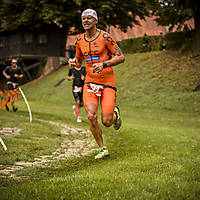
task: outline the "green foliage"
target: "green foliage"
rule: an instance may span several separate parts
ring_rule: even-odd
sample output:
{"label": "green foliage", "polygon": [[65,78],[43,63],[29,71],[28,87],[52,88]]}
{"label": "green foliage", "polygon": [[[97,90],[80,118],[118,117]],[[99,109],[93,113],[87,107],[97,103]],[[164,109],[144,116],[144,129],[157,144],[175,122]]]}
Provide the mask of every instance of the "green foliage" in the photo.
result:
{"label": "green foliage", "polygon": [[167,49],[178,50],[182,51],[187,50],[189,46],[191,46],[192,39],[193,33],[194,32],[188,31],[184,32],[181,32],[167,33],[164,37],[165,42],[166,40],[166,47]]}
{"label": "green foliage", "polygon": [[123,51],[123,52],[128,53],[139,53],[153,51],[157,51],[161,49],[161,47],[163,39],[161,36],[145,36],[143,37],[136,38],[132,39],[129,39],[118,42],[118,43],[120,47]]}
{"label": "green foliage", "polygon": [[168,33],[164,36],[145,36],[137,38],[132,39],[128,39],[118,42],[119,45],[123,52],[128,53],[139,53],[152,51],[156,51],[164,49],[177,50],[182,51],[182,52],[187,50],[191,47],[192,43],[193,31],[185,31],[183,32],[172,32]]}
{"label": "green foliage", "polygon": [[147,1],[150,3],[150,7],[153,11],[153,15],[154,13],[156,17],[157,16],[156,20],[160,25],[164,25],[165,26],[170,25],[171,29],[176,25],[180,28],[184,26],[185,21],[189,20],[190,19],[194,19],[195,25],[195,29],[199,28],[200,22],[200,1],[198,0],[187,0],[183,1],[177,0],[161,0],[159,1],[155,0],[154,0]]}
{"label": "green foliage", "polygon": [[98,14],[99,18],[99,27],[104,28],[108,25],[118,25],[121,30],[125,31],[130,26],[132,26],[132,22],[138,24],[138,22],[134,17],[138,16],[143,20],[145,15],[148,15],[148,10],[143,1],[136,0],[128,1],[130,0],[125,0],[122,2],[119,0],[107,0],[109,1],[101,0],[96,0],[92,1],[84,0],[55,0],[51,1],[47,0],[17,0],[13,1],[9,0],[4,0],[1,5],[0,11],[0,15],[1,23],[5,29],[15,29],[23,26],[27,26],[31,28],[37,27],[45,23],[54,23],[56,22],[69,32],[69,27],[75,27],[78,32],[82,30],[81,22],[80,13],[87,8],[92,8],[96,10]]}
{"label": "green foliage", "polygon": [[16,28],[23,27],[36,28],[41,25],[45,23],[53,23],[57,22],[61,25],[65,26],[65,30],[66,29],[71,26],[74,22],[73,20],[77,19],[78,14],[76,11],[79,9],[74,1],[58,0],[51,1],[51,2],[47,0],[18,0],[12,1],[8,0],[4,0],[1,6],[0,14],[1,18],[2,28],[7,29],[18,29]]}
{"label": "green foliage", "polygon": [[191,41],[189,41],[183,44],[180,48],[182,51],[187,50],[190,48],[191,53],[196,54],[198,54],[200,50],[199,40],[200,36],[200,1],[198,0],[187,0],[183,1],[177,0],[149,0],[148,3],[149,3],[149,7],[152,11],[152,15],[156,16],[156,17],[155,21],[160,25],[165,26],[169,26],[170,31],[175,29],[180,30],[192,30],[193,28],[189,25],[185,24],[187,20],[191,20],[190,23],[194,20],[194,30],[196,31],[196,36],[194,36],[193,41],[191,46]]}

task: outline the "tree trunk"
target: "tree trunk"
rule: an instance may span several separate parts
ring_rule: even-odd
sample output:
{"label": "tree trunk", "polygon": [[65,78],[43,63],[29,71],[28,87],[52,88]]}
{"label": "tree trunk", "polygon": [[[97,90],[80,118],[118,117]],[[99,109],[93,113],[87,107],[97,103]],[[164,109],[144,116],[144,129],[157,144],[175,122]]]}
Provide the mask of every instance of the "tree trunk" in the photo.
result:
{"label": "tree trunk", "polygon": [[196,31],[200,26],[200,11],[198,14],[197,12],[194,16],[194,27]]}
{"label": "tree trunk", "polygon": [[195,29],[195,31],[194,36],[192,40],[192,49],[191,50],[192,54],[200,54],[200,27],[199,25],[197,29]]}

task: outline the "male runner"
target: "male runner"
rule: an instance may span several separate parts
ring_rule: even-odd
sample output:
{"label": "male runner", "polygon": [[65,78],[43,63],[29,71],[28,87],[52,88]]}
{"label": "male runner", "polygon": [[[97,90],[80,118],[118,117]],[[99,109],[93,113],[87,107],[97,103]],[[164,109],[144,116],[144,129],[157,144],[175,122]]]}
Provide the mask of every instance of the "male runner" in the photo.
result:
{"label": "male runner", "polygon": [[[8,81],[7,83],[8,89],[9,90],[13,90],[17,88],[18,83],[19,79],[23,78],[23,73],[21,67],[17,65],[17,61],[16,59],[12,59],[11,64],[11,66],[7,66],[5,70],[4,69],[3,74]],[[14,102],[13,101],[12,108],[15,113],[17,110],[18,109],[14,106]],[[9,108],[7,104],[6,107],[7,111],[9,111]]]}
{"label": "male runner", "polygon": [[85,67],[78,68],[76,67],[72,67],[74,68],[70,68],[68,74],[67,79],[70,80],[68,81],[73,80],[72,91],[76,104],[73,108],[77,117],[77,122],[82,122],[80,115],[80,109],[83,105],[83,91],[84,81],[86,73]]}
{"label": "male runner", "polygon": [[114,73],[112,67],[125,61],[125,58],[122,52],[116,43],[110,35],[106,32],[97,28],[98,18],[96,11],[92,9],[88,9],[83,11],[81,17],[82,21],[82,25],[85,31],[76,41],[76,54],[75,58],[69,60],[69,66],[75,66],[80,69],[82,62],[82,58],[84,57],[86,65],[86,75],[84,88],[83,95],[83,99],[84,105],[89,121],[90,128],[93,135],[100,149],[99,153],[95,157],[95,159],[103,158],[109,156],[109,152],[103,142],[102,134],[102,130],[98,122],[97,117],[98,103],[100,99],[101,107],[101,119],[104,126],[108,127],[113,124],[116,130],[120,128],[121,124],[121,120],[119,108],[115,106],[116,94],[116,86]]}

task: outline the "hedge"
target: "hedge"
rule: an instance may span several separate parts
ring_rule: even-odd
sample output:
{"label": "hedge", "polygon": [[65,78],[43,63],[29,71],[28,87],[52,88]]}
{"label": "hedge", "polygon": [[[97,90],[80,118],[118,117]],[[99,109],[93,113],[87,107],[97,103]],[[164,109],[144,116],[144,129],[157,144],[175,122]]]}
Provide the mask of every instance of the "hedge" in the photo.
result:
{"label": "hedge", "polygon": [[175,50],[184,51],[190,48],[192,36],[193,36],[193,31],[185,31],[183,32],[170,32],[166,34],[163,36],[145,36],[137,38],[134,38],[123,40],[119,42],[118,43],[120,47],[124,53],[138,53],[152,51],[156,51],[164,49],[168,49]]}

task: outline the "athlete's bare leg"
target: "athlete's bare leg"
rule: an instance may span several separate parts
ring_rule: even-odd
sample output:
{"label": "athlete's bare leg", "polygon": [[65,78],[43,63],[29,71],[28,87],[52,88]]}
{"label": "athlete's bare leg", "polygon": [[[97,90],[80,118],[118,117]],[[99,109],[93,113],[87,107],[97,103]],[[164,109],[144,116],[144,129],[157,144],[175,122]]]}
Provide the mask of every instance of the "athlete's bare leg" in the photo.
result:
{"label": "athlete's bare leg", "polygon": [[76,102],[76,106],[77,108],[81,108],[83,105],[82,101],[81,103],[80,100],[77,100]]}
{"label": "athlete's bare leg", "polygon": [[89,122],[90,129],[99,147],[103,147],[104,146],[103,141],[102,135],[102,131],[97,119],[97,114],[98,106],[97,108],[96,104],[92,103],[86,103],[85,106],[85,110],[86,110]]}
{"label": "athlete's bare leg", "polygon": [[76,104],[74,109],[74,106],[73,108],[75,112],[77,117],[80,117],[80,109],[83,105],[82,101],[81,103],[80,100],[76,100]]}

